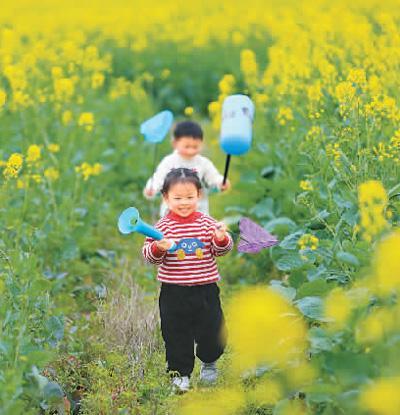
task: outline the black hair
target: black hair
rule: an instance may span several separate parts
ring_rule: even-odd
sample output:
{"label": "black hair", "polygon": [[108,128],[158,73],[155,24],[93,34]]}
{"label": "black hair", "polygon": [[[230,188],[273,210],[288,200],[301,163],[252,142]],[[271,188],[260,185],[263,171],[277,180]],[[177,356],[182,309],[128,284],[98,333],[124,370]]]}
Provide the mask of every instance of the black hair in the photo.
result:
{"label": "black hair", "polygon": [[177,140],[180,138],[185,137],[192,137],[190,138],[196,139],[203,140],[203,132],[201,127],[198,123],[191,121],[182,121],[176,125],[174,130],[173,133],[174,139]]}
{"label": "black hair", "polygon": [[199,193],[202,188],[201,181],[196,171],[191,169],[185,168],[177,168],[173,169],[166,175],[161,192],[164,196],[168,194],[169,191],[172,186],[178,183],[192,183],[196,188]]}

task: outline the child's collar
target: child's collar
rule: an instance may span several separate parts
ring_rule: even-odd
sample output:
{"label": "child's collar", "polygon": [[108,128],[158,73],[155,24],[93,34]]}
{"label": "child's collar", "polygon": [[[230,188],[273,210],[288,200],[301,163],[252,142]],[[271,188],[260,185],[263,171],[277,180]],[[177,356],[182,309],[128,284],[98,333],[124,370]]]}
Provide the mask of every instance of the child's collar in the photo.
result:
{"label": "child's collar", "polygon": [[196,212],[198,211],[194,212],[188,216],[187,217],[183,217],[173,212],[169,212],[166,217],[169,219],[173,220],[180,223],[189,223],[193,222],[197,219],[200,218],[203,214],[200,212]]}

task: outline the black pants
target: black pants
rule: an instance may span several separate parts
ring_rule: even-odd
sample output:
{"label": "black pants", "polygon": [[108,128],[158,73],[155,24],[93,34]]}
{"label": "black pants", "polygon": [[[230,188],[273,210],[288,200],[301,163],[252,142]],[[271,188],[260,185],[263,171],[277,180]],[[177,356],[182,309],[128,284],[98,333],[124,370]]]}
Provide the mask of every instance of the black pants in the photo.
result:
{"label": "black pants", "polygon": [[194,367],[194,347],[196,343],[196,355],[202,362],[209,363],[215,361],[222,355],[226,344],[226,332],[224,319],[219,296],[219,288],[216,283],[193,286],[184,286],[162,283],[159,301],[162,335],[165,343],[168,371],[176,371],[182,376],[190,376]]}

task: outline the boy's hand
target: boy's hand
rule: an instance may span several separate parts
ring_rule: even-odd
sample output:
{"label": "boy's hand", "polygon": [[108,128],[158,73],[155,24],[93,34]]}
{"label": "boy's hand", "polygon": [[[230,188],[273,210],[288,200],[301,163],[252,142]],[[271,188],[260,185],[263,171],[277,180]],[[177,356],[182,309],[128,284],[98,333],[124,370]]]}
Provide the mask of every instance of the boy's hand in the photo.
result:
{"label": "boy's hand", "polygon": [[174,243],[172,240],[168,239],[163,239],[159,241],[156,241],[156,245],[159,250],[162,251],[169,251],[167,250],[173,247]]}
{"label": "boy's hand", "polygon": [[145,197],[151,198],[152,197],[155,195],[155,192],[153,188],[145,188],[143,192]]}
{"label": "boy's hand", "polygon": [[230,189],[231,188],[231,184],[229,180],[226,180],[225,184],[221,184],[220,190],[222,191],[222,192]]}
{"label": "boy's hand", "polygon": [[219,241],[224,240],[227,235],[227,225],[222,222],[218,222],[216,225],[216,229],[214,234],[216,239]]}

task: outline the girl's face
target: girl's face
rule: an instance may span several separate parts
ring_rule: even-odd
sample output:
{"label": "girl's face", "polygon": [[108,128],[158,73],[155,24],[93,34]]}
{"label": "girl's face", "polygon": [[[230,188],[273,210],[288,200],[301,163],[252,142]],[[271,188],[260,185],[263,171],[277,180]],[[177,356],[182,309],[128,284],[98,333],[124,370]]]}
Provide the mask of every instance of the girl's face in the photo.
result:
{"label": "girl's face", "polygon": [[168,206],[170,211],[182,217],[186,217],[196,211],[200,197],[200,193],[196,187],[193,183],[176,183],[170,187],[168,193],[164,196],[164,200]]}

